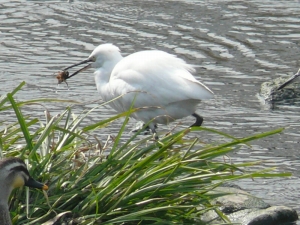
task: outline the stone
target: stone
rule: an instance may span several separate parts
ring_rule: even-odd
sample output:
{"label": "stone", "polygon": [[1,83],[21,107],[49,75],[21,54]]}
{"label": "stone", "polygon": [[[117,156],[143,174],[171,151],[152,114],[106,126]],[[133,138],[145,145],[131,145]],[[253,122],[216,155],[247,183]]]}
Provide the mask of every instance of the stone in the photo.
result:
{"label": "stone", "polygon": [[[221,195],[211,201],[211,204],[217,206],[220,211],[233,223],[237,223],[243,225],[277,225],[295,221],[298,220],[298,216],[297,212],[293,209],[285,206],[272,206],[262,200],[239,188],[233,187],[218,187],[213,190],[209,193],[215,195]],[[202,220],[207,224],[214,224],[223,222],[214,210],[210,210],[202,216]]]}
{"label": "stone", "polygon": [[269,81],[265,82],[261,84],[260,95],[266,102],[276,101],[280,101],[300,97],[300,86],[299,82],[296,82],[292,83],[280,90],[277,90],[279,86],[280,86],[288,80],[290,79],[288,78],[279,77]]}

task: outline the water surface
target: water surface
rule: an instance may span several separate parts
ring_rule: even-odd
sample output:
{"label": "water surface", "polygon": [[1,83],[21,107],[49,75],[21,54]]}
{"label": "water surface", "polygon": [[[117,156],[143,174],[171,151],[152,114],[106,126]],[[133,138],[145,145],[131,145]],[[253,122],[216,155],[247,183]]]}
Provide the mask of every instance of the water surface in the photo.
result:
{"label": "water surface", "polygon": [[[299,127],[299,98],[277,103],[273,109],[265,108],[257,96],[262,82],[281,76],[290,76],[299,69],[300,41],[300,1],[228,1],[224,0],[192,1],[146,1],[130,0],[125,2],[113,1],[76,1],[72,2],[60,1],[1,1],[0,3],[1,14],[0,37],[0,95],[10,91],[24,80],[28,84],[16,97],[21,100],[44,97],[73,99],[86,103],[75,107],[75,112],[79,112],[83,109],[91,108],[101,102],[96,91],[92,71],[78,75],[68,81],[70,89],[63,85],[57,86],[57,82],[53,74],[62,68],[85,59],[96,46],[102,43],[113,43],[119,47],[124,55],[147,49],[160,49],[179,56],[197,67],[197,77],[215,92],[215,99],[201,103],[198,111],[205,119],[205,126],[221,130],[234,136],[241,137],[281,127],[286,127],[285,132],[253,143],[252,148],[243,147],[229,156],[234,163],[246,160],[265,160],[264,166],[276,166],[281,171],[293,172],[292,178],[264,180],[260,179],[240,181],[239,185],[256,195],[265,198],[271,204],[283,204],[300,210],[299,193],[300,186]],[[91,117],[92,122],[114,115],[114,111],[107,107],[101,107]],[[43,118],[43,106],[25,107],[22,112]],[[98,136],[105,140],[108,134],[116,133],[120,124],[114,123]],[[46,104],[53,114],[60,112],[66,106],[59,104]],[[187,127],[192,123],[193,117],[181,121],[180,127]],[[203,136],[204,141],[223,141],[212,135]],[[177,124],[171,124],[168,128],[160,127],[160,131],[170,129]],[[0,115],[9,121],[12,115]]]}

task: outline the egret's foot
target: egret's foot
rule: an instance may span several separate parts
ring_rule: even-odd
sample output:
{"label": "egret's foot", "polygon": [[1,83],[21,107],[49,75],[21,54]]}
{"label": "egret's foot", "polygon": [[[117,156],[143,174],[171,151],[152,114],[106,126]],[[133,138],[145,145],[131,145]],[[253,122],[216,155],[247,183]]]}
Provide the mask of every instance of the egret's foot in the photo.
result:
{"label": "egret's foot", "polygon": [[153,136],[153,140],[158,141],[159,139],[158,135],[156,134],[158,133],[154,133]]}
{"label": "egret's foot", "polygon": [[[141,132],[140,134],[145,135],[149,135],[151,131],[153,132],[149,126],[146,126],[144,129],[145,124],[141,121],[139,121],[138,123],[137,121],[135,128],[129,132],[134,132],[134,133],[142,131]],[[157,124],[155,124],[154,127],[154,129],[157,128]]]}
{"label": "egret's foot", "polygon": [[195,113],[193,113],[192,116],[194,116],[196,118],[196,122],[189,127],[201,126],[203,122],[203,117],[202,117]]}
{"label": "egret's foot", "polygon": [[149,127],[153,134],[153,138],[156,142],[159,138],[156,131],[157,125],[155,124],[149,124]]}
{"label": "egret's foot", "polygon": [[[136,124],[134,129],[130,131],[133,132],[135,133],[140,131],[143,130],[144,124],[142,121],[138,121]],[[147,131],[149,135],[150,130],[148,129],[150,128],[144,130]]]}

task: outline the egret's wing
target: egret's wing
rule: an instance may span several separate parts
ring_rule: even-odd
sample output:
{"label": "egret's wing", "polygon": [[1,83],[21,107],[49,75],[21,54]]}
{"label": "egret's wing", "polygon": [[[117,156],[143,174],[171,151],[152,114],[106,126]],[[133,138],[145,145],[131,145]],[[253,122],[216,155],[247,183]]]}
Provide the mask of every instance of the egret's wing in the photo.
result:
{"label": "egret's wing", "polygon": [[129,97],[124,96],[123,100],[126,105],[131,104],[133,94],[139,93],[135,99],[135,107],[152,106],[164,106],[171,103],[190,99],[197,100],[208,99],[213,97],[213,92],[200,82],[196,80],[191,73],[194,69],[183,61],[170,54],[160,51],[142,51],[126,57],[118,63],[112,72],[110,80],[110,90],[112,91],[112,95],[116,96],[125,94]]}

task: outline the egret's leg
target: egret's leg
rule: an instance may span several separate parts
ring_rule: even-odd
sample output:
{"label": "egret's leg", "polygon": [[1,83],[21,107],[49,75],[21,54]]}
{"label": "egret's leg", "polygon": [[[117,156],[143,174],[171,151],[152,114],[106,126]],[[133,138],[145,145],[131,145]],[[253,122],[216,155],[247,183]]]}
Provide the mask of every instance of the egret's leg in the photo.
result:
{"label": "egret's leg", "polygon": [[[158,126],[157,124],[154,124],[154,127],[155,129],[159,127]],[[147,130],[151,129],[152,130],[150,127],[151,126],[147,126],[146,129]],[[145,124],[144,123],[144,125],[145,125]]]}
{"label": "egret's leg", "polygon": [[159,139],[156,131],[157,125],[152,123],[150,125],[149,123],[149,128],[150,128],[153,134],[154,139],[157,140]]}
{"label": "egret's leg", "polygon": [[190,126],[192,127],[197,126],[201,126],[203,122],[203,117],[202,117],[195,113],[193,113],[192,116],[194,116],[196,118],[196,122],[195,123]]}

